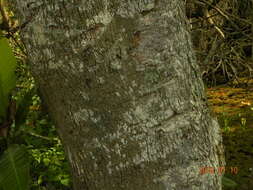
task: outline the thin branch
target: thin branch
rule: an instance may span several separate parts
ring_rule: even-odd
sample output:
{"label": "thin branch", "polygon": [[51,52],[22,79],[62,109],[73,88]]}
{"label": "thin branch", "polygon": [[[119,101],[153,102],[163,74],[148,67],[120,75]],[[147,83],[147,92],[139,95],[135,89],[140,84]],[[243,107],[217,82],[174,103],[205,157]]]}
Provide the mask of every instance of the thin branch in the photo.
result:
{"label": "thin branch", "polygon": [[24,132],[32,136],[36,137],[49,141],[58,141],[58,139],[56,138],[51,138],[37,134],[29,131],[21,130]]}

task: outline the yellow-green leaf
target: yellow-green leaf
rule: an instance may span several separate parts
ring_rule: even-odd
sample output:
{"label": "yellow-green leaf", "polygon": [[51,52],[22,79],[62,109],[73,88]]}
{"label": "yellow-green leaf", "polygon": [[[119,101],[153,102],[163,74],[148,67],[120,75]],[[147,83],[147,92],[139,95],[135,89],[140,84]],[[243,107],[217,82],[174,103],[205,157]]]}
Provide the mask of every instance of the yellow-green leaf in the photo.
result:
{"label": "yellow-green leaf", "polygon": [[3,37],[0,37],[0,119],[4,119],[6,118],[6,114],[9,101],[9,98],[11,91],[15,86],[15,76],[16,60],[11,48],[9,44],[7,39]]}

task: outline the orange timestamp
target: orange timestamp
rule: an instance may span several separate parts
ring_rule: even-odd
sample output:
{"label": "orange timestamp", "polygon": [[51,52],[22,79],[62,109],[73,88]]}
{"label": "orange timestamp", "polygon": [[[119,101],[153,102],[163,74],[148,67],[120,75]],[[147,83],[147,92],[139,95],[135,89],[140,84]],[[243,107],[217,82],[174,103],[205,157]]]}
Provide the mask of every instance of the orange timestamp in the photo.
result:
{"label": "orange timestamp", "polygon": [[227,173],[233,174],[234,175],[238,174],[238,167],[227,167],[223,166],[215,168],[216,167],[212,167],[204,166],[206,167],[201,167],[199,171],[199,172],[201,175],[208,174],[213,174],[217,173],[221,175]]}

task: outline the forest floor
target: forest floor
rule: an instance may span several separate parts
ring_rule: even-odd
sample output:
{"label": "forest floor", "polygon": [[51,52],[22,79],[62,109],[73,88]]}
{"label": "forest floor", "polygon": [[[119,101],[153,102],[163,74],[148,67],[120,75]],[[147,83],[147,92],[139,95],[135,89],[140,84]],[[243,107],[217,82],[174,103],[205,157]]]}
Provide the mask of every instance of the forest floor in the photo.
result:
{"label": "forest floor", "polygon": [[225,160],[226,158],[225,176],[232,180],[238,184],[235,188],[223,188],[226,190],[234,189],[237,190],[253,190],[253,92],[253,79],[242,78],[227,85],[217,86],[216,87],[207,89],[207,95],[209,103],[211,109],[213,114],[217,117],[220,125],[222,129],[223,141],[225,148]]}

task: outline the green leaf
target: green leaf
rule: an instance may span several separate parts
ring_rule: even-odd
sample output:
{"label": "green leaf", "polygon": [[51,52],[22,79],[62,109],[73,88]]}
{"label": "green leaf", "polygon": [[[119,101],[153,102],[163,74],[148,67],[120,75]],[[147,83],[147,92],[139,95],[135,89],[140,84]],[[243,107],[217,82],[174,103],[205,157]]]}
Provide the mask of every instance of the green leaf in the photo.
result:
{"label": "green leaf", "polygon": [[16,60],[11,48],[9,45],[8,40],[5,38],[0,38],[0,118],[5,119],[6,117],[7,109],[9,101],[9,96],[11,92],[11,90],[15,87],[15,83],[16,79],[15,76]]}
{"label": "green leaf", "polygon": [[3,190],[29,190],[29,183],[30,179],[29,170],[29,158],[28,158],[26,150],[24,146],[15,145],[11,145],[4,153],[0,160],[0,188],[2,187]]}
{"label": "green leaf", "polygon": [[70,182],[69,178],[65,178],[60,180],[61,184],[66,185],[64,186],[69,186]]}
{"label": "green leaf", "polygon": [[41,174],[38,179],[37,183],[40,184],[43,182],[43,176]]}
{"label": "green leaf", "polygon": [[44,158],[43,161],[46,166],[48,166],[50,164],[51,160],[48,158]]}
{"label": "green leaf", "polygon": [[233,188],[237,186],[237,183],[232,180],[231,179],[224,176],[222,178],[222,183],[224,187],[228,187]]}

